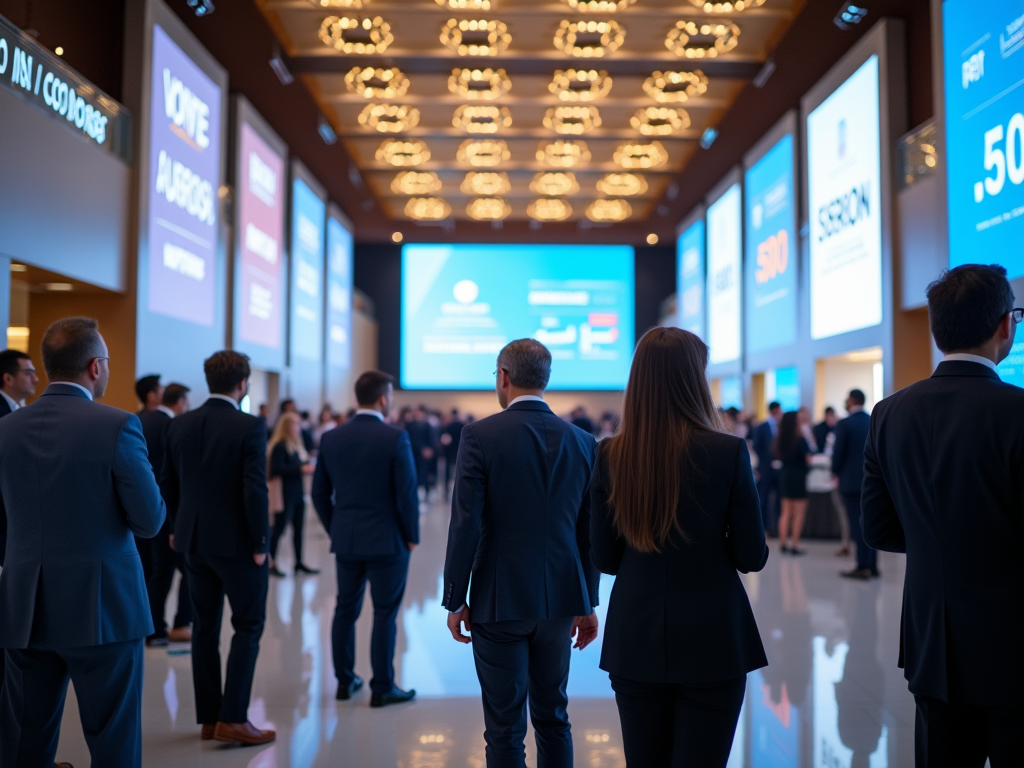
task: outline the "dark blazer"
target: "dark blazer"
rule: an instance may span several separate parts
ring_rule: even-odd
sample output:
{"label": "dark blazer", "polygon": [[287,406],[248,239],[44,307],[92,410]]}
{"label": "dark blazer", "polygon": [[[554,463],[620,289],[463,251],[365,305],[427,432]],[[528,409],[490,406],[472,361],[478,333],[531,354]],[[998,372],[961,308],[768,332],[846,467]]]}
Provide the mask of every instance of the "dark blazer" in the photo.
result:
{"label": "dark blazer", "polygon": [[465,604],[468,591],[473,623],[587,616],[598,603],[599,574],[590,559],[590,481],[597,447],[593,437],[554,415],[545,402],[522,401],[499,413],[464,427],[457,465],[444,575],[444,607],[451,611]]}
{"label": "dark blazer", "polygon": [[449,461],[455,461],[457,457],[460,444],[462,431],[465,427],[465,423],[457,420],[452,422],[444,428],[444,432],[451,438],[451,442],[443,448]]}
{"label": "dark blazer", "polygon": [[761,478],[774,471],[771,465],[774,459],[773,450],[774,436],[772,432],[771,425],[768,421],[764,421],[755,428],[752,435],[752,447],[758,458],[758,472]]}
{"label": "dark blazer", "polygon": [[0,418],[11,414],[12,412],[11,408],[6,399],[0,396]]}
{"label": "dark blazer", "polygon": [[[7,531],[6,518],[0,517],[0,567],[2,567],[6,545]],[[12,411],[5,398],[0,397],[0,418],[11,414]],[[2,673],[3,667],[2,661],[0,664],[0,673]],[[1,688],[3,683],[0,683]]]}
{"label": "dark blazer", "polygon": [[820,453],[824,452],[828,435],[834,431],[834,427],[830,427],[827,422],[823,421],[813,426],[812,431],[816,445],[816,452]]}
{"label": "dark blazer", "polygon": [[419,544],[419,507],[415,466],[408,434],[403,430],[384,423],[374,415],[361,414],[323,435],[313,480],[312,499],[317,512],[331,539],[331,550],[341,559],[362,560],[394,557],[408,552],[408,543]]}
{"label": "dark blazer", "polygon": [[832,474],[839,478],[839,489],[841,493],[860,494],[864,476],[864,448],[868,435],[870,420],[869,414],[863,411],[859,411],[837,422],[835,429],[835,441],[833,451],[831,468]]}
{"label": "dark blazer", "polygon": [[293,506],[302,502],[304,493],[302,468],[306,463],[299,456],[297,452],[290,452],[284,442],[280,442],[271,450],[270,465],[270,477],[280,477],[282,481],[282,496],[286,508]]}
{"label": "dark blazer", "polygon": [[155,475],[158,479],[162,471],[165,451],[165,441],[167,429],[173,419],[164,412],[157,409],[143,411],[138,414],[147,446],[149,459]]}
{"label": "dark blazer", "polygon": [[941,362],[932,377],[901,390],[874,406],[866,449],[862,507],[865,541],[876,549],[907,553],[901,636],[900,660],[911,692],[953,702],[985,707],[1017,707],[1024,682],[1024,667],[1017,663],[1024,634],[1024,576],[1021,569],[1021,544],[1024,539],[1024,389],[1001,382],[996,372],[976,362]]}
{"label": "dark blazer", "polygon": [[674,533],[660,553],[642,553],[629,546],[615,528],[613,511],[608,502],[610,490],[606,450],[600,449],[591,491],[592,503],[591,536],[593,561],[602,572],[617,575],[608,607],[600,667],[614,675],[642,682],[689,684],[713,683],[736,678],[768,664],[748,598],[737,572],[760,571],[767,562],[768,552],[746,440],[717,433],[695,433],[691,444],[696,467],[680,467],[683,479],[677,519],[689,542]]}
{"label": "dark blazer", "polygon": [[174,526],[174,549],[184,554],[197,553],[208,557],[249,555],[267,552],[269,529],[268,496],[266,480],[266,430],[258,418],[240,411],[222,399],[210,398],[201,407],[173,419],[167,429],[166,450],[161,486]]}
{"label": "dark blazer", "polygon": [[0,519],[7,524],[10,545],[0,578],[0,647],[24,649],[31,646],[58,649],[100,645],[139,639],[153,633],[145,581],[133,534],[147,539],[158,534],[167,512],[148,461],[140,422],[134,414],[93,402],[77,387],[54,382],[33,405],[20,409],[0,422]]}

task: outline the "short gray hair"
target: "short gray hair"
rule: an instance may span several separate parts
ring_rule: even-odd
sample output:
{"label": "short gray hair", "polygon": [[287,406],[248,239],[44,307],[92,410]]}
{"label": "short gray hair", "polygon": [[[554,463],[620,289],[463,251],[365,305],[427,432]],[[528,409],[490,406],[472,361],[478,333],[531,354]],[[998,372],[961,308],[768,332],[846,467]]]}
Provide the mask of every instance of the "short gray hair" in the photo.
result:
{"label": "short gray hair", "polygon": [[498,368],[507,372],[513,385],[520,389],[531,389],[542,390],[546,389],[550,377],[552,358],[550,351],[542,344],[534,339],[526,338],[512,341],[503,348],[499,354],[497,361]]}

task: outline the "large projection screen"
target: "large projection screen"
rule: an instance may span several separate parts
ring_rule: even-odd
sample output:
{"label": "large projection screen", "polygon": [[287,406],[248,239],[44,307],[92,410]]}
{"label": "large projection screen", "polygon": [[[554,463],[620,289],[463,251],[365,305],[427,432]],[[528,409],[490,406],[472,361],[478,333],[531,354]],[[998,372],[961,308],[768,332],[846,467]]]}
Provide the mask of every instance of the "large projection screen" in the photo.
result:
{"label": "large projection screen", "polygon": [[508,341],[525,337],[536,338],[550,349],[553,359],[550,390],[618,390],[626,384],[634,340],[634,250],[628,246],[510,245],[444,245],[408,244],[402,250],[401,385],[407,389],[491,389],[494,385],[494,362],[499,351]]}
{"label": "large projection screen", "polygon": [[706,337],[705,318],[705,225],[703,208],[701,207],[682,223],[677,238],[677,322],[679,327],[693,333],[703,339]]}
{"label": "large projection screen", "polygon": [[739,361],[741,354],[741,273],[742,251],[742,196],[740,184],[735,182],[707,207],[707,315],[710,362],[715,365]]}

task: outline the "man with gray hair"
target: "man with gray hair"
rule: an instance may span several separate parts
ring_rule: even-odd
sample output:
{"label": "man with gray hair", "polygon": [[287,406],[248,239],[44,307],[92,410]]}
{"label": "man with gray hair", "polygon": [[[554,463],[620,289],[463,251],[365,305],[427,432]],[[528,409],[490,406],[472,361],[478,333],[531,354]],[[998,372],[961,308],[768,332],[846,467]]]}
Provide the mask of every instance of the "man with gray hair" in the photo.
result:
{"label": "man with gray hair", "polygon": [[[589,486],[597,448],[593,437],[554,415],[543,399],[551,368],[551,353],[535,339],[522,339],[511,342],[500,351],[495,374],[497,398],[504,411],[464,427],[459,449],[444,577],[443,605],[449,611],[448,628],[457,642],[472,643],[483,698],[487,768],[524,767],[527,702],[536,735],[539,765],[549,768],[572,768],[573,751],[566,692],[572,636],[580,650],[597,637],[598,572],[590,560]],[[462,634],[462,625],[473,637]]]}

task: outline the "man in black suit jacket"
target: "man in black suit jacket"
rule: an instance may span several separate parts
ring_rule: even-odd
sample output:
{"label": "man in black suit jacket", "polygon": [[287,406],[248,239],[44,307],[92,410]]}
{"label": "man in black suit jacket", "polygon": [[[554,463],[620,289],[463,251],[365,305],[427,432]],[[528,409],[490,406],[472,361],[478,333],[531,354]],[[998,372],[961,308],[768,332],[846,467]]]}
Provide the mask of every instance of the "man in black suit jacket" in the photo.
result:
{"label": "man in black suit jacket", "polygon": [[849,521],[850,538],[856,545],[856,569],[841,573],[843,577],[864,580],[879,576],[877,565],[877,550],[865,544],[861,523],[861,491],[864,475],[864,449],[869,429],[870,417],[864,410],[866,398],[862,390],[852,389],[846,401],[846,409],[849,415],[836,424],[831,469],[833,475],[838,481],[838,486]]}
{"label": "man in black suit jacket", "polygon": [[931,377],[903,389],[874,406],[865,453],[863,496],[864,538],[869,545],[886,551],[907,552],[901,638],[900,663],[917,703],[916,750],[918,767],[982,768],[988,756],[992,767],[1024,765],[1024,711],[1019,694],[1024,687],[1024,667],[1018,662],[1024,631],[1024,586],[1020,552],[1024,532],[1024,390],[1001,381],[995,366],[1008,355],[1024,310],[1013,308],[1014,297],[1002,266],[965,265],[949,271],[928,288],[930,324],[936,345],[946,355]]}
{"label": "man in black suit jacket", "polygon": [[824,417],[823,421],[815,425],[811,430],[815,440],[817,453],[824,453],[826,449],[827,445],[828,436],[834,433],[835,427],[837,423],[837,417],[835,409],[828,405],[824,412]]}
{"label": "man in black suit jacket", "polygon": [[752,447],[758,458],[757,475],[757,486],[764,530],[774,535],[776,531],[780,514],[780,499],[778,489],[778,471],[771,465],[775,459],[773,449],[774,439],[782,413],[781,405],[777,402],[771,402],[768,407],[769,417],[754,429],[752,437]]}
{"label": "man in black suit jacket", "polygon": [[445,483],[444,487],[445,499],[448,500],[450,495],[450,485],[453,477],[461,439],[461,434],[465,424],[460,415],[458,409],[452,409],[449,422],[445,426],[440,441],[445,453]]}
{"label": "man in black suit jacket", "polygon": [[[539,766],[572,768],[573,750],[566,695],[572,635],[581,650],[596,637],[599,573],[590,558],[590,482],[596,454],[595,438],[554,415],[542,398],[550,376],[551,353],[535,339],[520,339],[509,343],[498,356],[496,390],[503,412],[466,426],[462,433],[445,564],[443,605],[449,612],[448,627],[456,641],[472,644],[483,697],[487,766],[524,766],[527,701],[536,734]],[[471,639],[462,633],[461,625],[473,633]]]}
{"label": "man in black suit jacket", "polygon": [[78,693],[80,715],[94,766],[140,767],[144,638],[153,632],[144,579],[133,536],[154,537],[165,520],[165,507],[148,461],[140,424],[136,415],[92,402],[103,395],[109,376],[109,354],[94,319],[66,317],[50,326],[42,339],[42,356],[50,384],[37,402],[0,420],[0,528],[8,527],[10,547],[0,552],[0,649],[6,649],[7,673],[0,700],[0,766],[52,765],[58,743],[61,718],[69,678]]}
{"label": "man in black suit jacket", "polygon": [[416,691],[403,691],[395,685],[393,662],[397,629],[397,619],[405,590],[410,554],[419,541],[419,507],[416,482],[416,471],[408,432],[383,422],[392,407],[393,377],[378,371],[367,371],[361,375],[354,386],[359,409],[353,419],[323,435],[313,481],[312,500],[325,529],[329,532],[336,559],[338,594],[332,633],[333,660],[338,681],[337,699],[345,700],[362,687],[363,681],[355,673],[355,623],[360,613],[368,579],[375,610],[370,652],[374,676],[371,681],[371,706],[376,707],[411,700]]}
{"label": "man in black suit jacket", "polygon": [[[246,393],[250,371],[247,355],[222,350],[205,361],[204,371],[211,396],[202,407],[173,419],[167,429],[165,460],[161,485],[174,524],[173,549],[185,555],[193,607],[192,660],[197,719],[203,738],[250,745],[267,743],[276,737],[273,731],[256,729],[247,716],[260,639],[264,628],[268,585],[267,557],[269,530],[268,493],[266,479],[266,431],[258,418],[241,412],[239,406]],[[230,604],[235,632],[227,662],[227,674],[222,691],[220,645],[221,623],[225,594]]]}

